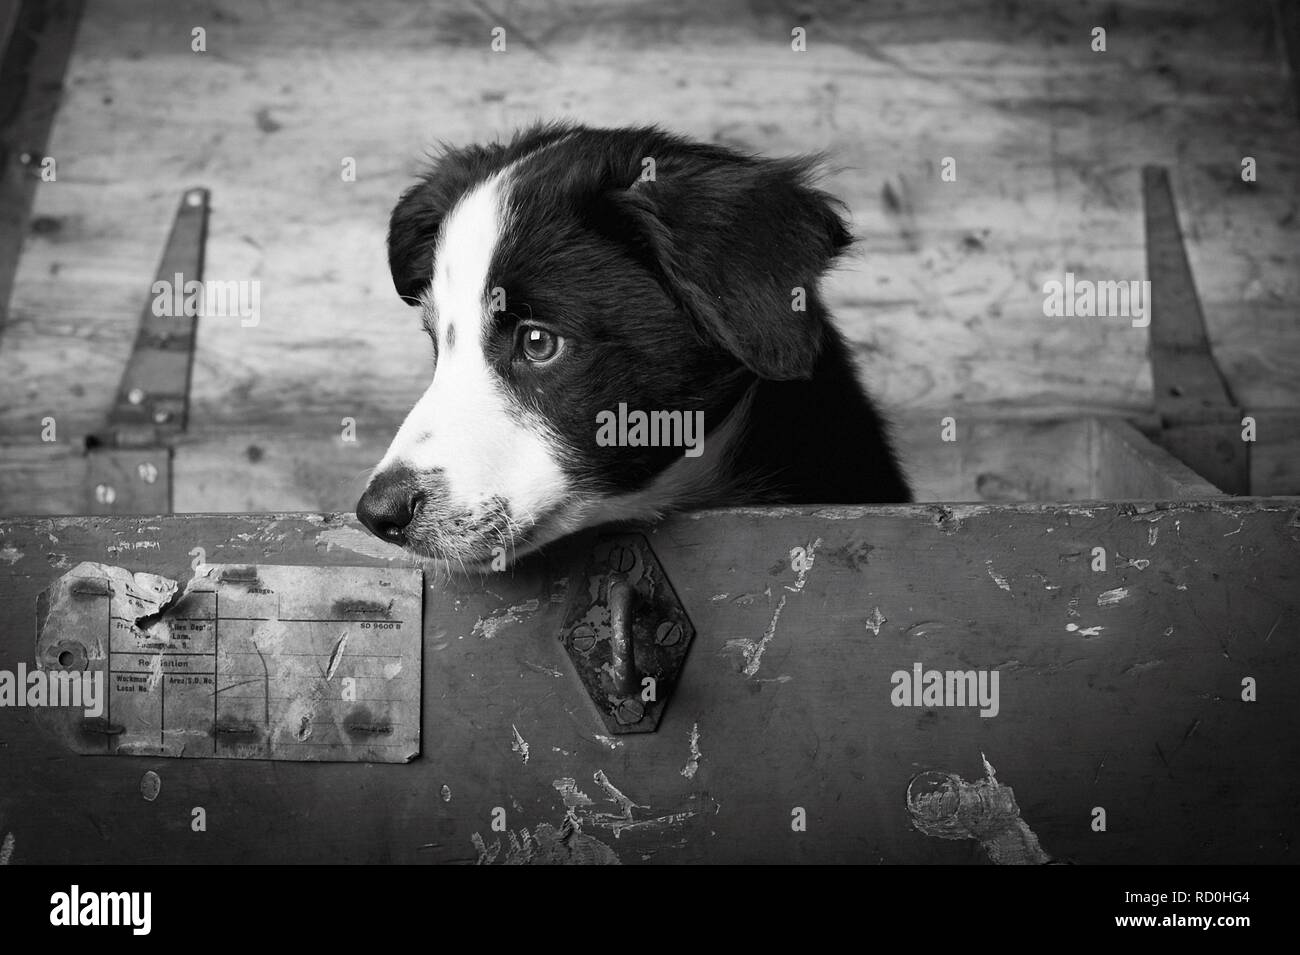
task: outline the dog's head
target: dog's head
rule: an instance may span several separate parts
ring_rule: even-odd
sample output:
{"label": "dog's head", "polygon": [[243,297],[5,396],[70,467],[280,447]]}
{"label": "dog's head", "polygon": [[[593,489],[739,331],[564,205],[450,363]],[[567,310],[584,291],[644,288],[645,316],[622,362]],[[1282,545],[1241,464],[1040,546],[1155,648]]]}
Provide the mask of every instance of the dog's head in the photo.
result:
{"label": "dog's head", "polygon": [[[400,199],[390,219],[389,260],[398,294],[420,311],[436,357],[432,383],[405,420],[357,506],[358,516],[376,535],[424,555],[469,565],[512,558],[582,527],[617,519],[650,519],[687,502],[720,474],[726,422],[755,378],[790,379],[810,377],[826,331],[816,289],[819,276],[851,241],[833,200],[810,185],[812,162],[756,158],[648,129],[603,130],[569,126],[536,127],[508,144],[450,150]],[[682,447],[619,445],[599,440],[598,415],[620,407],[680,413],[702,421],[715,448],[699,457],[684,457]]]}

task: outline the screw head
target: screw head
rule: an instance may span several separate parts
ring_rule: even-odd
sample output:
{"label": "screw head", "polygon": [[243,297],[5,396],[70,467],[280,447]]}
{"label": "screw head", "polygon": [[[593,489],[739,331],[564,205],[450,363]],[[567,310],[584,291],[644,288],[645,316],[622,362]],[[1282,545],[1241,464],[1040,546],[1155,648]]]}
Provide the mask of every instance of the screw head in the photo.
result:
{"label": "screw head", "polygon": [[152,417],[155,423],[159,424],[163,424],[167,422],[171,419],[171,413],[165,410],[155,410]]}
{"label": "screw head", "polygon": [[186,194],[185,201],[188,206],[195,207],[200,206],[203,201],[203,193],[199,190],[192,190]]}
{"label": "screw head", "polygon": [[138,475],[145,483],[152,484],[156,482],[158,475],[158,468],[151,462],[144,462],[138,465],[137,471]]}
{"label": "screw head", "polygon": [[665,621],[657,628],[654,639],[657,645],[668,647],[676,645],[682,639],[682,629],[679,623],[672,621]]}
{"label": "screw head", "polygon": [[633,725],[641,721],[644,716],[644,706],[638,697],[629,697],[619,702],[615,711],[615,717],[621,725]]}
{"label": "screw head", "polygon": [[95,493],[96,499],[99,503],[110,504],[114,503],[116,496],[115,490],[111,485],[103,484],[96,485]]}
{"label": "screw head", "polygon": [[623,545],[617,545],[611,548],[607,560],[609,568],[613,571],[619,573],[629,573],[636,564],[636,556],[631,549]]}
{"label": "screw head", "polygon": [[574,631],[571,641],[573,648],[584,654],[590,652],[595,645],[597,641],[596,635],[594,629],[588,625],[583,625]]}
{"label": "screw head", "polygon": [[142,404],[145,398],[145,392],[139,388],[132,388],[128,393],[127,398],[128,402],[133,405],[138,405]]}

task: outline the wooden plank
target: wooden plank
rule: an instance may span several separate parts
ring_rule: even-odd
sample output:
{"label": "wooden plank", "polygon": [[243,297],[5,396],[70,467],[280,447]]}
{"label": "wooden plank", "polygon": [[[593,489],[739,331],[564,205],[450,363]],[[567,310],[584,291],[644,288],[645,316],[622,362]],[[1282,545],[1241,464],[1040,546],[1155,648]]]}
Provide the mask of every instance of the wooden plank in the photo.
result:
{"label": "wooden plank", "polygon": [[77,514],[87,509],[86,490],[88,479],[87,460],[83,450],[65,442],[54,443],[0,444],[0,515],[10,516]]}
{"label": "wooden plank", "polygon": [[917,501],[959,502],[1064,501],[1092,498],[1092,465],[1087,421],[1081,420],[1019,420],[960,413],[954,416],[952,431],[946,431],[943,416],[912,416],[897,422],[893,432]]}
{"label": "wooden plank", "polygon": [[1092,443],[1091,454],[1093,469],[1091,495],[1094,499],[1110,501],[1129,500],[1194,500],[1222,497],[1224,493],[1172,455],[1148,439],[1138,430],[1122,421],[1098,419],[1089,419],[1086,423]]}
{"label": "wooden plank", "polygon": [[[1199,498],[1207,495],[1209,486],[1140,433],[1105,445],[1093,429],[1115,427],[1127,433],[1128,424],[1111,419],[1042,420],[992,417],[959,415],[955,442],[943,442],[940,416],[917,416],[895,423],[896,442],[919,502],[989,502]],[[174,454],[174,509],[179,513],[351,510],[361,493],[371,470],[381,458],[399,422],[362,419],[349,431],[341,420],[304,423],[302,435],[286,436],[270,430],[180,438]],[[71,514],[85,512],[86,456],[68,444],[0,444],[0,516]],[[1300,477],[1294,465],[1300,456],[1300,414],[1260,413],[1252,491],[1262,496],[1300,493]],[[1155,422],[1139,418],[1146,435],[1159,431]]]}
{"label": "wooden plank", "polygon": [[[302,765],[68,756],[39,731],[32,711],[0,707],[0,820],[13,839],[13,862],[445,862],[507,861],[987,863],[978,843],[926,837],[914,828],[904,800],[917,774],[939,772],[980,780],[986,757],[1048,857],[1082,863],[1258,863],[1287,861],[1297,834],[1293,795],[1300,780],[1297,549],[1300,545],[1300,498],[1187,504],[790,509],[711,512],[671,521],[648,536],[698,633],[659,732],[617,742],[604,737],[557,643],[568,570],[583,552],[583,541],[482,579],[426,574],[423,755],[407,766]],[[223,516],[0,521],[0,669],[31,659],[35,594],[79,560],[98,559],[186,580],[196,546],[208,561],[400,566],[409,561],[338,515]],[[983,719],[973,708],[893,706],[891,674],[925,668],[1000,672],[998,716]],[[162,777],[158,800],[140,799],[139,778],[149,770]],[[208,832],[190,831],[194,806],[207,810]],[[1258,703],[1241,699],[1244,679],[1257,681]],[[1107,832],[1091,829],[1096,806],[1107,810]],[[1107,550],[1107,570],[1093,571],[1095,546]],[[806,811],[807,831],[791,831],[797,808]],[[490,829],[498,806],[509,832]]]}
{"label": "wooden plank", "polygon": [[[237,512],[352,509],[400,421],[361,418],[345,440],[342,420],[304,422],[300,436],[266,431],[179,437],[174,455],[174,509],[178,512]],[[955,442],[943,441],[941,417],[907,418],[894,428],[899,450],[918,501],[968,502],[1065,501],[1094,498],[1095,463],[1088,422],[989,418],[962,414],[957,421]],[[0,445],[0,515],[83,513],[87,462],[77,449],[59,445]]]}
{"label": "wooden plank", "polygon": [[1257,443],[1251,454],[1251,474],[1252,494],[1266,496],[1300,494],[1300,412],[1265,411],[1257,412],[1248,409],[1248,414],[1257,419],[1258,429]]}

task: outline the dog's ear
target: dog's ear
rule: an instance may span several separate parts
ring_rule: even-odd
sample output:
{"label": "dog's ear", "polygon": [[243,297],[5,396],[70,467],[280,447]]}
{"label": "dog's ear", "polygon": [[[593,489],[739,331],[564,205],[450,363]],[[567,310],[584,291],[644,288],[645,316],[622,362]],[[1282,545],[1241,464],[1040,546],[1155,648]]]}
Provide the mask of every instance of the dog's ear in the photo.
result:
{"label": "dog's ear", "polygon": [[852,241],[836,199],[812,186],[817,159],[755,159],[712,146],[658,161],[654,181],[639,181],[611,197],[625,216],[631,216],[644,252],[648,252],[683,307],[692,315],[705,336],[721,345],[761,378],[778,380],[810,378],[822,346],[825,318],[817,291],[818,280],[834,260]]}
{"label": "dog's ear", "polygon": [[500,166],[506,147],[499,145],[469,147],[445,152],[417,182],[402,194],[391,215],[388,236],[389,264],[397,294],[410,305],[415,305],[432,280],[433,257],[439,232],[444,219],[467,189]]}

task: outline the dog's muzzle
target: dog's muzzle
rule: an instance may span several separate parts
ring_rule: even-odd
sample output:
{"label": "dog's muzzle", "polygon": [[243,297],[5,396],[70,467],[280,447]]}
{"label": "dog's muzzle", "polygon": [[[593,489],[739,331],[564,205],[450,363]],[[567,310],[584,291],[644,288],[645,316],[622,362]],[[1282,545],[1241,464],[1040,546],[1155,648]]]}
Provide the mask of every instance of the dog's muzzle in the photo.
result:
{"label": "dog's muzzle", "polygon": [[431,478],[427,475],[422,478],[405,466],[394,466],[375,474],[357,504],[356,511],[359,520],[377,537],[400,546],[408,543],[406,533],[428,493],[426,486]]}

